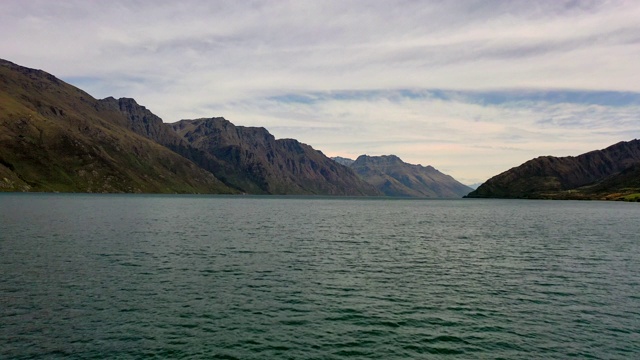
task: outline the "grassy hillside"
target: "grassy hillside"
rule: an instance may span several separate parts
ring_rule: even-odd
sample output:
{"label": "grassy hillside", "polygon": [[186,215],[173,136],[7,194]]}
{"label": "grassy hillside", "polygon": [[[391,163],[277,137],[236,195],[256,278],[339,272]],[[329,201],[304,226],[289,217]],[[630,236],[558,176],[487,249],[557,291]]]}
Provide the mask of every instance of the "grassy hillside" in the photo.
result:
{"label": "grassy hillside", "polygon": [[42,71],[22,67],[0,59],[0,191],[116,192],[173,193],[228,193],[233,191],[212,175],[194,164],[164,147],[127,129],[127,121],[119,112],[99,111],[99,102],[88,94]]}

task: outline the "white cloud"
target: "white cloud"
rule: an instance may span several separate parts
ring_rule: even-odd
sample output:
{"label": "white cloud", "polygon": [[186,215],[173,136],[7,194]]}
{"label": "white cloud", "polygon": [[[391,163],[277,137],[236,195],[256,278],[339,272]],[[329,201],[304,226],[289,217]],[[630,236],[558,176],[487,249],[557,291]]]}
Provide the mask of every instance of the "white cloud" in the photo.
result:
{"label": "white cloud", "polygon": [[[508,91],[562,89],[640,92],[640,3],[631,1],[372,1],[179,1],[91,1],[5,0],[0,3],[0,32],[11,35],[0,37],[1,56],[25,66],[40,68],[80,86],[96,97],[131,96],[168,121],[199,117],[224,116],[241,125],[261,125],[280,136],[296,137],[329,154],[354,156],[362,152],[396,153],[406,160],[432,165],[459,178],[475,182],[540,154],[574,154],[637,136],[638,103],[617,107],[604,104],[577,104],[538,100],[482,105],[471,99],[408,99],[400,95],[389,96],[394,90],[449,89],[485,92],[494,88]],[[329,98],[312,104],[288,103],[272,99],[293,94],[322,94]],[[338,100],[327,95],[348,90],[380,95],[365,99]]]}

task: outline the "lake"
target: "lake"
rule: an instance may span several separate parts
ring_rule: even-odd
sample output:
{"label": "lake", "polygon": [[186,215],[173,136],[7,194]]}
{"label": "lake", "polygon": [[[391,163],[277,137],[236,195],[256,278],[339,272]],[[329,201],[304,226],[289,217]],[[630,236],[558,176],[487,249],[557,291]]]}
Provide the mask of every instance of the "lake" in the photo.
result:
{"label": "lake", "polygon": [[0,194],[0,358],[83,358],[356,359],[464,358],[469,359],[594,358],[623,359],[640,358],[640,207],[638,203],[516,200],[417,200],[227,196],[27,194]]}

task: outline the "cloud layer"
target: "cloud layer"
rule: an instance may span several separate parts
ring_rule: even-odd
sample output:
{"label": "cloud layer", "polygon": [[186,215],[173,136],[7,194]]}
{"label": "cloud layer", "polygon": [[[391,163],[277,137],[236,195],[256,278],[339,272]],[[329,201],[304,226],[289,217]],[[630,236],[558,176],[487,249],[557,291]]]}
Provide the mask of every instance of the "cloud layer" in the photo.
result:
{"label": "cloud layer", "polygon": [[94,2],[90,1],[6,1],[0,2],[0,31],[7,35],[0,39],[2,57],[26,66],[44,69],[98,97],[131,96],[168,121],[199,117],[224,116],[239,125],[265,126],[277,136],[298,138],[330,155],[355,156],[364,152],[373,155],[393,153],[410,162],[429,164],[467,183],[480,181],[538,155],[572,155],[640,136],[640,4],[632,1],[303,1],[186,1],[178,3],[149,1]]}

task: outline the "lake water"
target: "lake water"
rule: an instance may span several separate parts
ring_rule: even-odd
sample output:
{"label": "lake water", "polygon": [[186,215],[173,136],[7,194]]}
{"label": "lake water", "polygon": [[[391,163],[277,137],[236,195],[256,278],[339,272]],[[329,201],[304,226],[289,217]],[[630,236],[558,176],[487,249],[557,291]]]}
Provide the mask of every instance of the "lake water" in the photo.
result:
{"label": "lake water", "polygon": [[253,197],[30,194],[0,194],[0,358],[143,358],[294,359],[370,359],[453,358],[476,359],[589,358],[621,359],[640,358],[640,207],[637,203],[497,200],[415,200]]}

